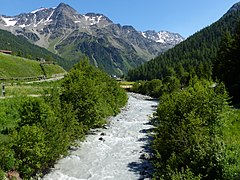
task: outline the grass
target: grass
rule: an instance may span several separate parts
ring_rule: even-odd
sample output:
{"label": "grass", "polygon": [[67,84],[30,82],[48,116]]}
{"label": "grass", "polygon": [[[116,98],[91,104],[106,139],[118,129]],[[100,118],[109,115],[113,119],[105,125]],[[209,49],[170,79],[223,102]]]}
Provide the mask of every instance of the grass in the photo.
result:
{"label": "grass", "polygon": [[[37,77],[43,75],[44,73],[40,65],[40,62],[16,56],[9,55],[1,53],[0,54],[0,78],[14,78],[33,77]],[[44,65],[44,69],[46,73],[49,76],[53,76],[51,75],[55,74],[65,73],[65,70],[59,66],[57,65],[50,64],[48,65]]]}
{"label": "grass", "polygon": [[0,53],[0,77],[6,78],[19,77],[26,77],[37,76],[42,75],[42,71],[40,66],[38,62],[36,61],[26,60],[28,59],[18,57],[16,56],[7,55],[2,53]]}
{"label": "grass", "polygon": [[[4,128],[8,128],[15,127],[16,124],[19,117],[18,118],[18,114],[17,110],[20,102],[22,98],[9,98],[5,99],[0,99],[0,130],[1,132]],[[3,136],[2,137],[3,139]]]}
{"label": "grass", "polygon": [[119,84],[122,85],[133,85],[134,83],[135,82],[122,81],[120,81]]}
{"label": "grass", "polygon": [[224,139],[227,144],[232,144],[230,145],[236,146],[236,145],[240,147],[240,110],[235,109],[230,115],[228,120],[227,121],[224,131]]}
{"label": "grass", "polygon": [[16,85],[18,86],[7,86],[6,89],[6,96],[21,96],[34,95],[32,94],[37,95],[42,94],[44,92],[44,88],[40,87],[28,86],[20,85]]}
{"label": "grass", "polygon": [[[60,85],[61,80],[57,81],[45,82],[36,82],[29,84],[23,83],[25,82],[19,83],[9,83],[5,85],[5,93],[6,97],[10,97],[14,96],[15,97],[33,95],[40,95],[44,93],[45,91],[49,90],[54,87],[59,87]],[[0,97],[2,94],[2,87],[0,87]]]}
{"label": "grass", "polygon": [[230,171],[234,176],[234,172],[239,172],[240,166],[240,152],[239,154],[240,146],[240,110],[236,109],[235,109],[227,116],[229,117],[227,120],[226,125],[224,129],[223,134],[224,141],[227,146],[227,158],[230,159],[233,164],[230,164],[229,167]]}
{"label": "grass", "polygon": [[64,71],[63,68],[57,65],[51,64],[44,64],[43,67],[45,72],[47,76],[47,77],[51,77],[57,74],[62,74],[66,73],[65,69]]}

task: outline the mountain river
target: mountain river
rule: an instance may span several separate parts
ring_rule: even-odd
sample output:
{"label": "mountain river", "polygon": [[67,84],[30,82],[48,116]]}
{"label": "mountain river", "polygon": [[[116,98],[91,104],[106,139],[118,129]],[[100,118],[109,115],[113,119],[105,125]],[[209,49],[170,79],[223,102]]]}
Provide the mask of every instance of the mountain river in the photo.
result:
{"label": "mountain river", "polygon": [[85,141],[80,143],[80,147],[70,151],[70,154],[57,162],[51,172],[43,177],[43,180],[133,180],[148,179],[152,172],[152,167],[150,162],[148,161],[150,153],[148,147],[150,140],[148,131],[153,127],[149,123],[149,119],[156,109],[158,102],[149,98],[150,97],[139,95],[140,94],[128,93],[129,98],[128,103],[124,109],[122,109],[121,113],[116,116],[109,119],[109,124],[102,129],[93,129],[87,136]]}

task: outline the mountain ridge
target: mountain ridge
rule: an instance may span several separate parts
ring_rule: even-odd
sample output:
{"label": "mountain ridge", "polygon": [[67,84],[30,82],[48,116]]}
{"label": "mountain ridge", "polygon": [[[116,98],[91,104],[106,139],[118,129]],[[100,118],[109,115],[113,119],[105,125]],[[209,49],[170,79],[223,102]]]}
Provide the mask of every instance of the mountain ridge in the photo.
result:
{"label": "mountain ridge", "polygon": [[[130,69],[136,67],[145,62],[164,52],[168,49],[174,47],[180,41],[168,41],[161,39],[148,38],[131,26],[123,26],[114,23],[107,17],[102,14],[91,13],[83,14],[79,14],[75,9],[64,3],[60,3],[56,8],[40,8],[29,13],[24,13],[12,17],[10,16],[0,16],[0,28],[9,31],[15,35],[24,37],[32,43],[45,48],[59,55],[64,58],[69,60],[72,65],[84,56],[88,56],[92,64],[101,68],[111,74],[116,74],[121,75],[125,73]],[[169,32],[165,39],[169,37],[171,33]],[[173,33],[171,39],[174,39],[175,35]]]}

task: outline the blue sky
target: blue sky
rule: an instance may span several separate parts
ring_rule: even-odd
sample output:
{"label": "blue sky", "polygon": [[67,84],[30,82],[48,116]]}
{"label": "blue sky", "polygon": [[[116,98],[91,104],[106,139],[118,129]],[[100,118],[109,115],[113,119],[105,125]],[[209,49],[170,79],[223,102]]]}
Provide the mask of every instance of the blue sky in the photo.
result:
{"label": "blue sky", "polygon": [[183,36],[186,37],[193,34],[197,31],[211,24],[217,20],[235,3],[239,2],[239,0],[21,0],[0,0],[1,4],[0,9],[0,14],[5,15],[15,15],[26,12],[30,12],[41,7],[56,7],[61,2],[68,4],[78,11],[81,14],[85,14],[89,12],[100,13],[105,15],[111,19],[114,23],[118,23],[122,25],[131,25],[139,31],[152,30],[160,31],[161,30],[166,30],[179,33]]}

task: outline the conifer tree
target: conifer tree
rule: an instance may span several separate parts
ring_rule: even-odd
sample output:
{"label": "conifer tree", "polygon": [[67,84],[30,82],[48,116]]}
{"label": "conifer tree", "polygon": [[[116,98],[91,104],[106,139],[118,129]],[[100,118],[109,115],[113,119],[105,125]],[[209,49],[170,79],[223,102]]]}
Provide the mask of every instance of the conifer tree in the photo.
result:
{"label": "conifer tree", "polygon": [[218,52],[217,58],[215,62],[214,63],[213,69],[213,73],[217,79],[224,82],[230,95],[234,99],[232,99],[234,103],[240,102],[240,98],[238,94],[240,91],[240,71],[239,73],[240,65],[240,23],[238,23],[234,36],[232,36],[227,32],[223,38],[222,43]]}

